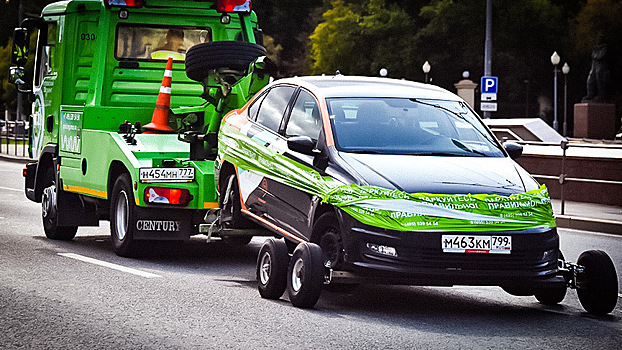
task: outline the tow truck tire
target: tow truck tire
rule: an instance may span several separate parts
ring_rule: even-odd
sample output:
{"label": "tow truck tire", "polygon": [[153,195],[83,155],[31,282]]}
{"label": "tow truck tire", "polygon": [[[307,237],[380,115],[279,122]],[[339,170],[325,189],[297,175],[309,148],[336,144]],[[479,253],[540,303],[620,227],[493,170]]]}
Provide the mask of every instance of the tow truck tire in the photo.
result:
{"label": "tow truck tire", "polygon": [[314,306],[318,300],[324,285],[324,255],[319,245],[312,243],[305,242],[299,244],[295,250],[290,261],[287,276],[287,286],[289,298],[291,302],[295,307],[304,308],[309,308]]}
{"label": "tow truck tire", "polygon": [[604,251],[596,250],[590,250],[582,253],[578,259],[577,264],[584,267],[584,273],[577,275],[577,293],[581,304],[588,313],[596,315],[602,315],[610,313],[616,307],[618,296],[618,282],[615,267],[610,257]]}
{"label": "tow truck tire", "polygon": [[52,166],[47,171],[45,177],[46,186],[43,191],[42,196],[42,220],[45,234],[47,238],[55,240],[71,240],[75,237],[77,230],[77,226],[58,226],[57,213],[58,188],[56,186],[56,177]]}
{"label": "tow truck tire", "polygon": [[[548,305],[556,305],[562,302],[567,292],[567,285],[561,285],[558,287],[541,289],[536,291],[534,296],[541,304]],[[558,259],[565,260],[563,255],[561,251],[559,251]]]}
{"label": "tow truck tire", "polygon": [[283,294],[287,285],[287,273],[289,261],[289,255],[284,240],[271,238],[264,242],[261,248],[258,256],[256,274],[258,282],[258,289],[262,298],[271,299],[279,299]]}
{"label": "tow truck tire", "polygon": [[259,57],[267,55],[264,47],[254,43],[238,41],[215,41],[198,44],[193,46],[187,51],[185,60],[186,74],[190,79],[201,82],[205,80],[209,75],[210,70],[222,68],[226,68],[238,71],[246,71],[250,63]]}
{"label": "tow truck tire", "polygon": [[120,256],[125,257],[133,257],[137,255],[138,251],[138,245],[134,238],[134,210],[135,204],[134,195],[131,186],[130,176],[127,174],[121,174],[114,183],[110,206],[110,227],[112,240],[115,253]]}
{"label": "tow truck tire", "polygon": [[[243,216],[241,209],[241,200],[237,178],[234,173],[228,176],[227,176],[224,181],[220,183],[219,190],[219,206],[221,209],[221,221],[224,228],[239,229],[252,228],[256,226],[250,220]],[[233,181],[228,193],[227,192],[229,181]],[[247,244],[252,238],[251,235],[250,238],[244,238],[248,240]],[[225,198],[227,198],[227,204],[224,203]]]}

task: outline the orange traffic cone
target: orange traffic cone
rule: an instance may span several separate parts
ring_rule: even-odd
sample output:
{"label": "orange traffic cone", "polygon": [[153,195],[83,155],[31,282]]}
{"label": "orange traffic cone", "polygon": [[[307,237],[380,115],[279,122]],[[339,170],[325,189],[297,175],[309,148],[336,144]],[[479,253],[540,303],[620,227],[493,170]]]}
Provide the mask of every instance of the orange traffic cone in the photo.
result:
{"label": "orange traffic cone", "polygon": [[150,134],[167,133],[172,133],[173,129],[168,124],[168,115],[170,108],[171,91],[172,69],[173,58],[169,57],[158,96],[155,109],[153,114],[151,123],[143,126],[143,129],[147,129],[144,133]]}

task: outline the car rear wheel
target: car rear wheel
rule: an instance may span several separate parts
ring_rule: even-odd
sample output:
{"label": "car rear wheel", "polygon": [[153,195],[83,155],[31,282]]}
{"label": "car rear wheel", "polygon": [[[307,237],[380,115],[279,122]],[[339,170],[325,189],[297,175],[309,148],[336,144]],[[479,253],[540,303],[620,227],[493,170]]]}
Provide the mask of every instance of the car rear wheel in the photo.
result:
{"label": "car rear wheel", "polygon": [[42,220],[45,234],[47,238],[55,240],[72,240],[75,236],[77,232],[77,226],[59,226],[58,223],[57,211],[58,207],[58,192],[59,190],[56,185],[56,177],[54,171],[54,167],[49,167],[45,176],[45,182],[46,184],[42,194]]}
{"label": "car rear wheel", "polygon": [[281,239],[269,238],[262,246],[259,253],[257,262],[256,273],[258,284],[259,293],[263,298],[272,299],[279,299],[283,294],[287,285],[287,273],[289,260],[289,256],[285,242]]}
{"label": "car rear wheel", "polygon": [[590,250],[582,253],[578,259],[577,264],[584,267],[584,272],[577,276],[577,293],[581,304],[586,311],[592,314],[599,315],[610,313],[616,307],[618,296],[618,282],[615,267],[610,257],[605,252],[598,250]]}
{"label": "car rear wheel", "polygon": [[209,71],[214,69],[225,68],[237,71],[246,71],[250,63],[259,57],[267,55],[264,47],[255,43],[236,41],[215,41],[198,44],[193,46],[187,51],[185,60],[186,74],[190,79],[201,82],[209,76]]}
{"label": "car rear wheel", "polygon": [[[219,205],[221,209],[220,214],[221,215],[220,219],[224,228],[237,228],[241,229],[246,228],[252,228],[256,226],[251,221],[244,217],[241,211],[241,199],[237,177],[233,173],[224,179],[220,184],[219,189]],[[248,240],[252,239],[252,237],[248,235]]]}
{"label": "car rear wheel", "polygon": [[323,288],[324,280],[324,256],[320,247],[313,243],[304,242],[299,244],[295,250],[289,264],[287,275],[287,288],[289,297],[292,305],[302,308],[309,308],[314,306],[318,300]]}

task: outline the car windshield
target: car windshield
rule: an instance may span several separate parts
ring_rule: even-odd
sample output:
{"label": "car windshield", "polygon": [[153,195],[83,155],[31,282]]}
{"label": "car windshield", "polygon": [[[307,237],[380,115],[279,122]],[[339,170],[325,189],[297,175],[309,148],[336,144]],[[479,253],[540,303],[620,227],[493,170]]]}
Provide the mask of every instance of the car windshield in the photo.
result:
{"label": "car windshield", "polygon": [[478,118],[464,102],[440,100],[397,98],[328,98],[327,102],[337,149],[341,151],[360,153],[403,154],[490,157],[503,157],[504,155],[494,138],[484,126]]}
{"label": "car windshield", "polygon": [[119,25],[117,29],[116,46],[116,59],[148,60],[166,60],[170,57],[177,61],[183,61],[187,50],[191,47],[199,43],[206,42],[211,40],[211,33],[210,28],[201,28],[174,26],[155,26],[137,25]]}

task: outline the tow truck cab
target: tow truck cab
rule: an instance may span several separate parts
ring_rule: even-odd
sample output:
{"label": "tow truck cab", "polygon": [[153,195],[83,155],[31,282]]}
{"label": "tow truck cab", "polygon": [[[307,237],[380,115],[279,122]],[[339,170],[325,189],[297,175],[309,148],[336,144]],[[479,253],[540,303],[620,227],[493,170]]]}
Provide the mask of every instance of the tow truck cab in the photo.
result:
{"label": "tow truck cab", "polygon": [[[78,226],[97,226],[102,219],[111,219],[111,232],[116,254],[127,256],[134,255],[141,240],[185,240],[197,232],[207,210],[218,207],[217,185],[214,180],[215,137],[222,115],[241,106],[268,81],[262,58],[261,34],[249,0],[188,1],[182,0],[72,0],[53,3],[43,9],[41,17],[26,19],[14,33],[11,77],[21,91],[31,95],[32,107],[30,118],[29,153],[34,160],[24,170],[26,196],[37,203],[41,201],[45,234],[51,239],[73,239]],[[164,122],[173,132],[146,133],[143,126],[155,120],[154,109],[162,88],[170,93],[170,107],[164,107]],[[23,73],[28,57],[28,35],[38,33],[32,82]],[[172,77],[171,87],[162,87],[163,75]],[[169,57],[173,60],[170,69],[166,69]],[[190,54],[195,61],[190,65]]]}

